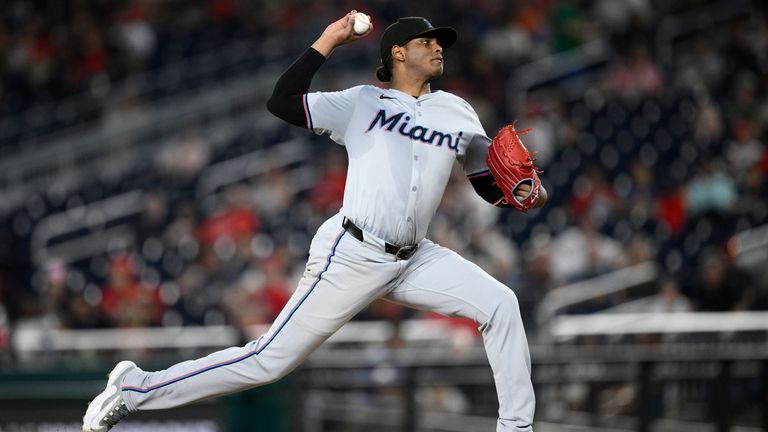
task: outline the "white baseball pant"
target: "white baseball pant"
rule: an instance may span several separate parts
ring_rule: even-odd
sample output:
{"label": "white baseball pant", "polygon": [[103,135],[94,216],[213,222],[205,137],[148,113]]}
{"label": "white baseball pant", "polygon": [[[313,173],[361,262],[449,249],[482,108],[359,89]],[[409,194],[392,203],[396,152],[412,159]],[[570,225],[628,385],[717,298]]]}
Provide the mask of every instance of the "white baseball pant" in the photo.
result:
{"label": "white baseball pant", "polygon": [[312,242],[307,266],[295,292],[267,333],[243,346],[224,349],[199,359],[182,362],[160,372],[133,371],[127,375],[122,385],[124,399],[130,411],[171,408],[207,398],[223,395],[274,382],[289,373],[340,327],[373,301],[382,297],[419,309],[435,311],[450,316],[468,317],[478,323],[495,380],[499,403],[498,431],[531,432],[535,402],[530,375],[530,355],[516,297],[510,289],[490,276],[480,268],[457,254],[426,239],[422,240],[416,253],[408,260],[399,260],[384,251],[384,241],[366,233],[362,242],[342,228],[342,216],[338,213],[320,227]]}

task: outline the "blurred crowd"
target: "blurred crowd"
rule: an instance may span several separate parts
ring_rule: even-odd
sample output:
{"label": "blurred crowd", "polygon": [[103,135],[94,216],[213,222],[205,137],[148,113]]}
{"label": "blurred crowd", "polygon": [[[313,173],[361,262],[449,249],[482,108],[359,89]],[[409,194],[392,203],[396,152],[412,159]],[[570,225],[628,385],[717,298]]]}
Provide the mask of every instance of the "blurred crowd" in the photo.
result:
{"label": "blurred crowd", "polygon": [[255,13],[252,2],[237,2],[233,0],[164,1],[138,0],[125,1],[97,0],[58,2],[10,0],[4,2],[0,17],[0,115],[19,114],[32,107],[76,95],[108,92],[111,84],[136,74],[181,60],[197,53],[218,48],[240,35],[250,32],[255,35],[262,35],[271,30],[265,16]]}
{"label": "blurred crowd", "polygon": [[[635,50],[634,41],[650,40],[659,17],[716,2],[705,0],[690,0],[671,2],[644,0],[530,0],[511,2],[496,0],[478,2],[470,7],[462,0],[443,1],[431,0],[417,2],[365,0],[355,2],[346,0],[271,0],[255,2],[243,0],[128,0],[83,0],[64,2],[7,0],[0,14],[0,116],[7,117],[1,137],[17,130],[20,140],[34,132],[18,127],[41,128],[51,122],[58,127],[72,125],[81,110],[85,122],[99,119],[99,105],[108,103],[115,90],[115,84],[127,78],[171,64],[179,64],[197,54],[215,52],[235,40],[259,41],[272,36],[281,39],[275,49],[298,50],[316,37],[326,25],[349,9],[356,8],[371,13],[374,23],[391,23],[399,16],[418,15],[429,17],[435,25],[453,25],[461,36],[454,51],[462,54],[453,58],[441,87],[469,95],[485,102],[477,108],[496,126],[509,118],[504,89],[517,66],[600,39],[611,40],[621,52],[641,51],[624,63],[624,73],[617,73],[611,86],[623,86],[622,80],[637,79],[628,69],[644,68],[642,82],[632,83],[637,89],[659,86],[660,81],[649,62],[643,63],[643,50]],[[64,108],[45,110],[63,98],[69,102]],[[372,36],[377,38],[383,28],[381,24]]]}
{"label": "blurred crowd", "polygon": [[[0,116],[6,116],[157,67],[241,36],[278,35],[307,44],[334,18],[353,6],[370,13],[374,23],[386,23],[402,15],[425,15],[436,25],[453,25],[461,37],[447,57],[446,75],[434,85],[466,97],[478,111],[489,135],[514,118],[534,130],[525,141],[536,153],[551,200],[546,208],[523,215],[494,208],[478,197],[457,169],[431,228],[430,238],[482,266],[517,292],[525,319],[531,326],[535,308],[548,291],[568,283],[648,261],[657,262],[663,273],[645,310],[674,312],[767,309],[765,281],[734,265],[727,243],[734,233],[768,223],[768,79],[768,22],[764,7],[753,1],[742,16],[714,23],[675,42],[664,59],[653,42],[663,16],[710,6],[709,1],[593,0],[555,0],[448,2],[245,1],[233,0],[161,1],[135,0],[124,2],[103,0],[63,2],[12,1],[0,13]],[[278,314],[301,275],[312,232],[341,206],[346,169],[343,149],[315,137],[322,149],[307,169],[319,168],[310,187],[297,186],[285,167],[276,166],[252,182],[232,185],[214,198],[201,201],[189,193],[201,173],[216,157],[203,130],[184,130],[159,152],[153,171],[138,184],[144,191],[142,215],[132,222],[132,246],[78,262],[54,257],[20,275],[11,265],[0,274],[0,296],[6,320],[73,328],[270,323]],[[586,70],[532,93],[518,107],[507,99],[506,89],[519,66],[599,40],[606,42],[613,54],[595,70]],[[11,245],[8,262],[26,262],[28,233],[12,214],[0,235]],[[403,319],[421,314],[380,300],[361,313],[358,319]],[[582,313],[609,305],[584,305]],[[274,142],[302,131],[290,130]],[[28,207],[26,217],[39,220]]]}

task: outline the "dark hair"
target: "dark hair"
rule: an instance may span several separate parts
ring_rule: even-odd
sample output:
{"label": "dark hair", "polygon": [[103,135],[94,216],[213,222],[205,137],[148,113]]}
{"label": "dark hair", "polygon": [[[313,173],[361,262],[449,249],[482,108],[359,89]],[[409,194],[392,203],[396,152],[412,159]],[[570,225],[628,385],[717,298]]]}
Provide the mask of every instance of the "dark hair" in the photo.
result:
{"label": "dark hair", "polygon": [[389,82],[392,77],[392,68],[393,64],[391,54],[384,59],[384,66],[379,67],[376,71],[376,76],[380,81],[385,82]]}

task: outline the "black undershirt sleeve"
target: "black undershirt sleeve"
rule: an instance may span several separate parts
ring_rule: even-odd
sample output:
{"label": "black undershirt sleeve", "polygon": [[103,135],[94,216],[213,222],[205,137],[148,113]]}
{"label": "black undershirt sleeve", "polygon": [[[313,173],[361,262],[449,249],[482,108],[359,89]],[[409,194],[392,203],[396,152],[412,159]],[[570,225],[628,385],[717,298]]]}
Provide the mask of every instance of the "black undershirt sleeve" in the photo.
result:
{"label": "black undershirt sleeve", "polygon": [[290,123],[304,128],[308,127],[307,120],[304,108],[303,96],[308,92],[313,76],[322,65],[326,59],[323,55],[313,48],[309,48],[283,73],[276,83],[272,94],[267,103],[268,110],[276,116]]}
{"label": "black undershirt sleeve", "polygon": [[494,183],[495,181],[489,170],[484,173],[477,174],[469,177],[471,183],[476,193],[486,201],[498,207],[509,208],[515,207],[513,205],[501,203],[504,196],[502,192]]}

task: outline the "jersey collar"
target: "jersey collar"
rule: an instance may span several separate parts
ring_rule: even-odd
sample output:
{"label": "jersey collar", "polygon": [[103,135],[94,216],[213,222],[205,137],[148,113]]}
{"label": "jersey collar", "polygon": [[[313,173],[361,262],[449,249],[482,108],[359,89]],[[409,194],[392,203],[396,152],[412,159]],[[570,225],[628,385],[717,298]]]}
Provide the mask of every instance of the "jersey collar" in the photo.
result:
{"label": "jersey collar", "polygon": [[429,93],[422,95],[416,98],[402,91],[395,89],[383,89],[384,93],[383,94],[387,96],[392,96],[404,101],[419,102],[427,100],[432,98],[439,91],[433,91]]}

